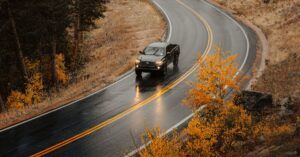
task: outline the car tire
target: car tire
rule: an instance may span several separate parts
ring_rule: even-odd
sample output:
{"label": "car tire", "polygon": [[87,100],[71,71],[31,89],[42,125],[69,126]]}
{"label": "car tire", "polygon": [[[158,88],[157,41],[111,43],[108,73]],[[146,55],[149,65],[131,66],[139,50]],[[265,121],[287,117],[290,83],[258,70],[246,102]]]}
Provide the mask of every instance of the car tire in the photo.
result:
{"label": "car tire", "polygon": [[164,67],[160,72],[161,75],[163,76],[167,75],[168,70],[167,66],[164,66]]}
{"label": "car tire", "polygon": [[173,66],[176,67],[178,66],[179,56],[176,55],[174,58],[173,62]]}
{"label": "car tire", "polygon": [[135,72],[137,76],[142,76],[142,71],[136,69]]}

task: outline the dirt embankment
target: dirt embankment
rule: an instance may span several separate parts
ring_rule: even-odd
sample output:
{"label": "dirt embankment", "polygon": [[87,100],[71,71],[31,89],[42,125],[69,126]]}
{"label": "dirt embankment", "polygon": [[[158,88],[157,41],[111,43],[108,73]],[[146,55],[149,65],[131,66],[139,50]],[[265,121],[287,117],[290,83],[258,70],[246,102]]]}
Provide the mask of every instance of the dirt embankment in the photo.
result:
{"label": "dirt embankment", "polygon": [[160,40],[164,34],[166,25],[159,12],[146,0],[112,0],[107,5],[108,10],[105,14],[105,18],[96,21],[96,29],[84,34],[85,41],[84,46],[83,53],[88,53],[88,62],[85,66],[79,73],[71,84],[67,87],[54,94],[42,103],[16,111],[10,111],[0,114],[0,128],[2,128],[51,110],[67,103],[94,92],[106,86],[116,80],[121,75],[133,68],[135,59],[139,51],[146,45],[152,42]]}

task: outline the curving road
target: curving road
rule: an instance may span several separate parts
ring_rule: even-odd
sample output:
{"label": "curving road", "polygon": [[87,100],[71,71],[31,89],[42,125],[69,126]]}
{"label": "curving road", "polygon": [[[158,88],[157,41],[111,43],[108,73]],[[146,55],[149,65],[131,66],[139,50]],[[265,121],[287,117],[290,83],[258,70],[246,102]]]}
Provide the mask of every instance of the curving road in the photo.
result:
{"label": "curving road", "polygon": [[[134,143],[138,146],[141,144],[139,139],[145,128],[160,127],[164,132],[177,127],[184,123],[191,115],[191,111],[181,104],[181,100],[185,97],[185,93],[189,90],[186,81],[195,79],[196,59],[200,54],[205,55],[212,52],[215,45],[221,46],[225,50],[239,55],[237,62],[239,65],[240,74],[249,73],[255,58],[256,42],[255,33],[248,28],[217,8],[210,4],[204,0],[152,0],[167,18],[169,25],[169,32],[167,38],[168,42],[181,44],[181,55],[178,69],[174,69],[170,65],[168,75],[163,78],[159,78],[149,74],[143,74],[143,79],[136,79],[135,74],[129,72],[112,85],[87,97],[67,105],[64,107],[41,116],[3,130],[0,133],[0,156],[26,156],[31,155],[38,156],[42,155],[53,156],[122,156],[134,149]],[[246,86],[247,82],[243,82],[240,86]]]}

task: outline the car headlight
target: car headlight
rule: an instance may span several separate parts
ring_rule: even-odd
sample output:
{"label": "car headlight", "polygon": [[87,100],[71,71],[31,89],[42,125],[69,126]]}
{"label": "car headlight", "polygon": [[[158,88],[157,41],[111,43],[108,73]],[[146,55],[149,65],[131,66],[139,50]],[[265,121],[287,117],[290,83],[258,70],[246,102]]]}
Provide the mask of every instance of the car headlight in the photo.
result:
{"label": "car headlight", "polygon": [[138,64],[140,63],[140,60],[138,59],[136,59],[135,63]]}
{"label": "car headlight", "polygon": [[161,66],[163,63],[163,61],[156,61],[156,65]]}

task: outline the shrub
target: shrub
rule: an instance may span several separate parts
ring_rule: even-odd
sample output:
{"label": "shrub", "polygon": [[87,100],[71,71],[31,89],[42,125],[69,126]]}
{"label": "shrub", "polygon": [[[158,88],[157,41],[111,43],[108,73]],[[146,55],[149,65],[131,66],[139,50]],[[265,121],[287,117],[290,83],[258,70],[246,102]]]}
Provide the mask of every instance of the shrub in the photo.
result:
{"label": "shrub", "polygon": [[184,150],[183,152],[182,150],[182,146],[180,141],[179,140],[178,135],[175,131],[173,134],[172,138],[170,139],[168,139],[165,137],[160,136],[160,130],[158,129],[155,129],[151,130],[146,130],[146,136],[147,140],[143,139],[143,140],[146,145],[146,142],[144,141],[150,140],[151,142],[145,149],[140,152],[140,156],[143,157],[154,157],[152,156],[159,157],[181,157],[185,156]]}
{"label": "shrub", "polygon": [[63,82],[61,83],[66,84],[69,79],[69,78],[66,72],[65,63],[64,55],[61,53],[59,55],[58,53],[55,57],[57,58],[55,58],[56,60],[56,69],[57,77],[58,81]]}
{"label": "shrub", "polygon": [[251,134],[251,128],[252,122],[251,117],[242,107],[233,105],[232,103],[228,103],[221,107],[209,106],[204,109],[201,113],[196,114],[196,116],[189,122],[188,126],[185,130],[189,138],[187,145],[187,151],[190,156],[222,156],[231,151],[238,149],[237,143],[247,140]]}
{"label": "shrub", "polygon": [[15,108],[19,109],[25,106],[34,104],[39,103],[42,101],[43,93],[43,85],[42,76],[40,72],[39,71],[39,62],[33,62],[28,59],[25,59],[25,63],[28,70],[29,76],[29,77],[26,84],[25,85],[25,91],[24,93],[17,90],[12,91],[10,95],[8,96],[7,101],[7,106],[9,106],[11,108]]}
{"label": "shrub", "polygon": [[197,73],[197,82],[190,82],[189,85],[193,88],[189,92],[187,97],[184,101],[184,103],[194,110],[196,110],[203,105],[210,104],[224,104],[225,98],[227,91],[226,89],[229,88],[237,90],[240,88],[237,84],[237,77],[235,77],[237,70],[235,62],[236,56],[232,55],[226,56],[227,53],[222,51],[219,47],[214,54],[210,55],[206,57],[204,62],[202,57],[198,61],[200,67]]}

